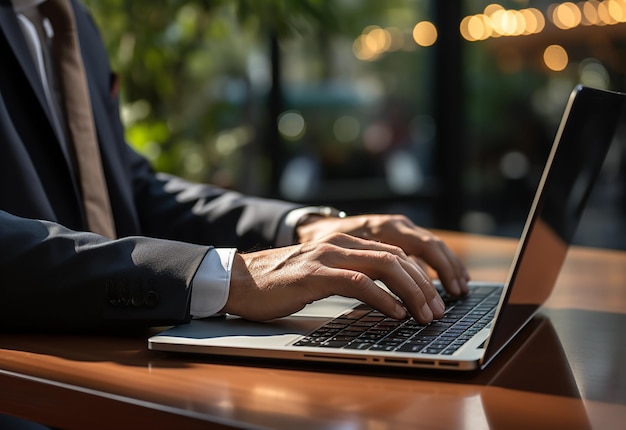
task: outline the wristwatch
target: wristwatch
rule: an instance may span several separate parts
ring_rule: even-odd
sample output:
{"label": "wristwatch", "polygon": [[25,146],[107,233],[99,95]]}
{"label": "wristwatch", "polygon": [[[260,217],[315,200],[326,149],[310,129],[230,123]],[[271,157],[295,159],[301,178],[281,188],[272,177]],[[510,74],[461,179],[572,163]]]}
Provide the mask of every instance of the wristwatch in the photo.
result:
{"label": "wristwatch", "polygon": [[276,241],[276,246],[283,246],[295,243],[296,227],[301,224],[310,216],[332,217],[343,218],[348,215],[343,211],[329,206],[307,206],[292,210],[285,217],[283,224],[279,230]]}
{"label": "wristwatch", "polygon": [[296,226],[302,222],[302,218],[306,217],[308,215],[318,215],[324,217],[333,217],[344,218],[348,215],[344,211],[328,206],[312,206],[308,207],[305,207],[294,210],[292,213],[296,212],[300,219],[296,222]]}

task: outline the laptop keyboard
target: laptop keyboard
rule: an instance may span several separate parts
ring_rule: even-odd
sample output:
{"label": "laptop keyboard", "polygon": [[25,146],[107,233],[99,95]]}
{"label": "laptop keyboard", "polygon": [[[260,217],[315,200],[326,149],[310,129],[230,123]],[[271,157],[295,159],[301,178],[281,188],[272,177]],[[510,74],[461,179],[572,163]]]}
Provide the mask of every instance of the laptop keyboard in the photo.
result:
{"label": "laptop keyboard", "polygon": [[358,306],[325,324],[294,344],[294,346],[299,346],[379,351],[396,351],[418,353],[451,355],[476,334],[490,323],[493,319],[502,289],[496,287],[476,286],[468,296],[455,300],[445,297],[446,309],[444,317],[427,325],[420,324],[412,318],[401,320],[390,318],[364,304]]}

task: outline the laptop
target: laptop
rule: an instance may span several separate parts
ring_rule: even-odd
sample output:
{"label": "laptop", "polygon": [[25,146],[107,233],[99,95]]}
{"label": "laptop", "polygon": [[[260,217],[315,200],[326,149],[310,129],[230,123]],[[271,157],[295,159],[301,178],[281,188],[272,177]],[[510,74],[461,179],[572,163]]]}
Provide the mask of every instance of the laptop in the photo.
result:
{"label": "laptop", "polygon": [[152,350],[240,357],[248,357],[385,366],[455,370],[472,370],[484,368],[532,318],[538,309],[550,296],[588,197],[624,115],[625,94],[577,86],[569,98],[530,210],[508,275],[504,283],[471,282],[469,295],[457,301],[444,296],[447,306],[444,318],[422,326],[411,318],[401,321],[389,318],[354,299],[334,296],[314,302],[295,314],[267,322],[251,322],[235,316],[212,317],[173,327],[149,338],[148,347]]}

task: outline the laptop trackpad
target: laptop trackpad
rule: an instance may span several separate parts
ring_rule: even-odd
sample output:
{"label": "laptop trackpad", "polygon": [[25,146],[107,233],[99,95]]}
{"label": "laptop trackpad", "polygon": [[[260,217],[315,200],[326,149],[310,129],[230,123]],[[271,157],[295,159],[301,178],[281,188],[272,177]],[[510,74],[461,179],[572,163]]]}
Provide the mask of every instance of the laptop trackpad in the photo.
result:
{"label": "laptop trackpad", "polygon": [[227,316],[222,318],[216,317],[194,320],[188,324],[177,326],[161,333],[162,336],[197,339],[219,338],[233,336],[248,336],[246,337],[285,335],[301,335],[306,334],[333,318],[339,315],[344,311],[360,303],[358,300],[337,296],[333,296],[310,304],[300,311],[288,317],[276,319],[266,322],[253,322],[234,316]]}

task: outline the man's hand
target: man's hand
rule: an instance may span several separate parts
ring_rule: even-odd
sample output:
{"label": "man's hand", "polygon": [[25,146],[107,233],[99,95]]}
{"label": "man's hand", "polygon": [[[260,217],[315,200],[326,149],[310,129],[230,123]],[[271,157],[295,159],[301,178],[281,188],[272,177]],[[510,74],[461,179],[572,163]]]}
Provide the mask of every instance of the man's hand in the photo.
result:
{"label": "man's hand", "polygon": [[297,235],[301,243],[316,240],[334,232],[341,232],[354,236],[370,240],[394,245],[400,248],[409,256],[417,260],[422,260],[436,271],[447,293],[453,296],[460,296],[469,293],[467,285],[470,278],[468,273],[464,266],[443,241],[431,232],[417,226],[404,216],[400,215],[364,215],[342,218],[329,218],[321,217],[311,218],[297,228]]}
{"label": "man's hand", "polygon": [[[323,238],[312,240],[293,246],[237,255],[234,260],[228,301],[222,311],[253,320],[266,320],[291,314],[300,310],[309,303],[335,294],[359,299],[393,318],[402,319],[407,316],[407,311],[418,321],[425,324],[442,317],[444,312],[444,303],[422,268],[417,264],[399,247],[340,233],[332,233]],[[421,251],[420,255],[437,263],[441,257],[441,245],[436,242],[430,244],[437,247],[436,251],[427,251],[429,245],[423,242],[413,249]],[[397,297],[393,296],[378,286],[373,280],[381,280]]]}

